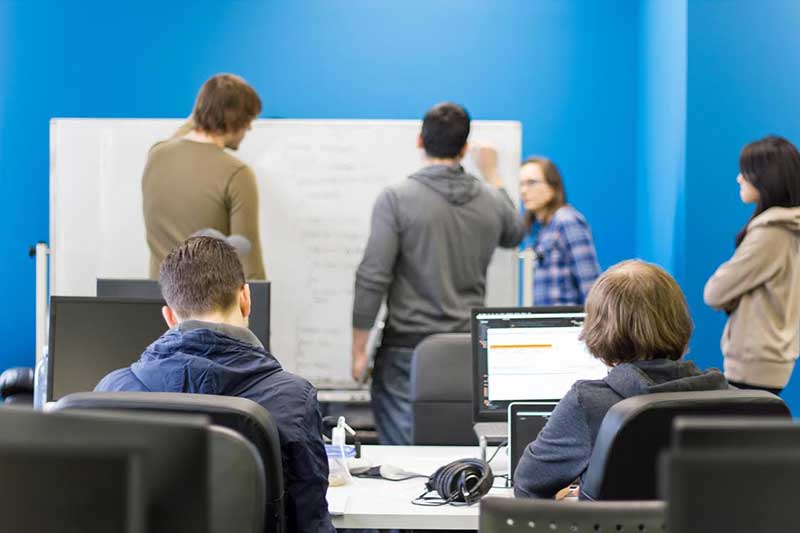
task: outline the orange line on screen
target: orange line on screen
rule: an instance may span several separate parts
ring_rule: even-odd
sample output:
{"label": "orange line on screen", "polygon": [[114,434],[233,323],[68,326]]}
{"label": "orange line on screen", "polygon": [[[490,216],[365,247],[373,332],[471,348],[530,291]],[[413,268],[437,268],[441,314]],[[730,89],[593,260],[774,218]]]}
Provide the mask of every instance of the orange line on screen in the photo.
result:
{"label": "orange line on screen", "polygon": [[554,346],[551,344],[521,344],[517,345],[491,345],[489,349],[510,349],[531,348],[551,348]]}

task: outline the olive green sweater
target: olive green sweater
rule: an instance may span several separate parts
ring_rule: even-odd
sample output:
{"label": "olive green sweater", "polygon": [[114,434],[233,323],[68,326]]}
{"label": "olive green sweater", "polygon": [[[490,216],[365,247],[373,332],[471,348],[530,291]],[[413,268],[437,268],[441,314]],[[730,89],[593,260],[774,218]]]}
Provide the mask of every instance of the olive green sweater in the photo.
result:
{"label": "olive green sweater", "polygon": [[266,279],[258,226],[258,192],[254,173],[248,166],[216,145],[176,138],[155,144],[151,149],[142,179],[143,208],[148,244],[151,253],[150,266],[150,277],[157,280],[160,263],[172,249],[195,232],[202,229],[213,228],[227,235],[238,234],[248,238],[252,247],[251,252],[242,259],[247,279]]}
{"label": "olive green sweater", "polygon": [[730,260],[720,266],[705,286],[704,297],[706,304],[727,311],[729,315],[721,341],[726,377],[732,381],[773,388],[784,388],[788,382],[798,356],[800,329],[800,208],[772,207],[757,216],[748,224],[747,234]]}

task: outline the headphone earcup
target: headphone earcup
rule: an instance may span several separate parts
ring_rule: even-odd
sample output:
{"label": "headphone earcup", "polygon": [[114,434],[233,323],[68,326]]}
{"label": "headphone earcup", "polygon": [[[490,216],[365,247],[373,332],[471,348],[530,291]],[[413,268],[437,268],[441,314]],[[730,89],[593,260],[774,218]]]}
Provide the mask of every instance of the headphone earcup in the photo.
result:
{"label": "headphone earcup", "polygon": [[443,501],[472,504],[476,502],[492,488],[494,477],[491,468],[487,462],[479,459],[465,459],[455,461],[436,470],[425,485],[428,490],[436,491]]}

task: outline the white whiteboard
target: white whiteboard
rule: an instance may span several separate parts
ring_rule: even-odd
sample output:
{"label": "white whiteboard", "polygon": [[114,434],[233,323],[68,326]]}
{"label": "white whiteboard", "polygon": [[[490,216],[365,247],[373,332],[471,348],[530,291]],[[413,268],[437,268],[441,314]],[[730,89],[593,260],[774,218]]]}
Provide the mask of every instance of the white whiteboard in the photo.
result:
{"label": "white whiteboard", "polygon": [[[350,374],[351,318],[354,276],[368,238],[373,201],[385,186],[403,180],[425,163],[415,143],[422,122],[418,121],[317,120],[257,120],[235,155],[252,166],[257,176],[260,198],[260,228],[267,276],[272,282],[271,349],[286,369],[299,373],[321,387],[353,386]],[[51,295],[95,295],[96,278],[147,278],[149,262],[142,211],[141,176],[150,146],[168,137],[185,121],[178,119],[52,119],[50,142],[50,199]],[[506,121],[473,121],[471,141],[489,141],[499,148],[499,168],[512,199],[518,196],[517,172],[521,155],[521,123]],[[497,250],[490,267],[487,282],[487,300],[490,305],[517,305],[518,264],[516,251]],[[469,156],[463,165],[478,176]]]}

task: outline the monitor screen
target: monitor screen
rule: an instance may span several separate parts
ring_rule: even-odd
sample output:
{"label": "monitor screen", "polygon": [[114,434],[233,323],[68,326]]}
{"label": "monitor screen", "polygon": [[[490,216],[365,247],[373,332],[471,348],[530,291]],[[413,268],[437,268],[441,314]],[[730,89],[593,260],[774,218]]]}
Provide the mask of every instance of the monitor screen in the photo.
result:
{"label": "monitor screen", "polygon": [[[208,418],[204,416],[96,411],[42,413],[31,409],[3,408],[0,412],[0,427],[14,429],[0,432],[0,479],[7,488],[0,503],[5,531],[66,531],[96,532],[207,533],[211,509],[209,499],[210,430]],[[16,512],[37,511],[41,515],[33,519],[43,522],[62,520],[59,528],[15,528]],[[139,528],[123,523],[138,516]],[[104,525],[104,529],[92,529],[89,525]]]}
{"label": "monitor screen", "polygon": [[505,420],[509,403],[516,401],[559,401],[578,379],[601,379],[607,375],[608,369],[602,362],[592,356],[578,338],[586,313],[579,307],[561,307],[519,308],[475,308],[472,312],[473,376],[473,412],[475,421]]}
{"label": "monitor screen", "polygon": [[[164,301],[158,281],[149,279],[97,279],[96,288],[98,297],[109,298],[129,298],[159,300]],[[251,294],[251,313],[249,319],[249,328],[259,339],[266,350],[270,351],[270,282],[261,280],[252,280],[248,282]]]}
{"label": "monitor screen", "polygon": [[56,401],[69,393],[92,391],[99,381],[111,371],[129,366],[138,360],[144,349],[168,329],[161,312],[163,302],[159,300],[113,299],[105,298],[52,296],[50,302],[50,312],[48,358],[48,386],[47,401]]}
{"label": "monitor screen", "polygon": [[125,533],[145,533],[143,485],[138,481],[142,476],[142,471],[132,471],[136,467],[141,468],[133,451],[110,449],[94,445],[69,447],[33,441],[18,446],[6,447],[0,443],[0,480],[14,489],[7,492],[0,503],[5,527],[12,531],[79,531],[87,533],[103,533],[114,531]]}

